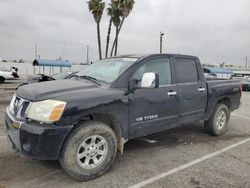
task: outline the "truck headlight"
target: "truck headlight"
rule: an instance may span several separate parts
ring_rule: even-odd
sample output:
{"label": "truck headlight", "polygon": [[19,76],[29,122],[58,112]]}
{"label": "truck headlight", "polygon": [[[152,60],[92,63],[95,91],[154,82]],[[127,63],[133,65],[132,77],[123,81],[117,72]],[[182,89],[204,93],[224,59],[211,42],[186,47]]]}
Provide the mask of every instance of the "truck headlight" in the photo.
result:
{"label": "truck headlight", "polygon": [[27,117],[33,120],[39,121],[41,122],[45,122],[49,123],[57,121],[60,119],[66,105],[66,102],[62,101],[54,100],[43,100],[45,101],[36,102],[32,102],[27,114]]}

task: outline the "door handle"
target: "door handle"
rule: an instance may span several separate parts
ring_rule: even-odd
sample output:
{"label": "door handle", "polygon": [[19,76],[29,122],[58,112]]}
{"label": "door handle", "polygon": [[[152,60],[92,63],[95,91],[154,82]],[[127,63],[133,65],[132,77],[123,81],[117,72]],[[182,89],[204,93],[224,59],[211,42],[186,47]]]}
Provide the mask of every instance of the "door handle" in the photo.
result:
{"label": "door handle", "polygon": [[169,91],[168,94],[168,96],[176,96],[177,94],[177,92],[175,91]]}
{"label": "door handle", "polygon": [[201,87],[199,88],[198,89],[199,92],[203,92],[207,89]]}

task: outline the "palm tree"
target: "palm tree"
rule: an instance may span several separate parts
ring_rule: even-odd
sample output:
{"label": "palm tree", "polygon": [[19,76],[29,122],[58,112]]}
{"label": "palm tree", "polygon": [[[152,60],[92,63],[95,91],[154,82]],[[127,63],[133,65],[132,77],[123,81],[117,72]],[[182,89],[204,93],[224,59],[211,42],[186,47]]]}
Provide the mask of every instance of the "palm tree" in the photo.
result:
{"label": "palm tree", "polygon": [[119,33],[123,25],[125,18],[127,18],[131,12],[134,6],[135,2],[134,0],[121,0],[120,7],[120,8],[122,12],[122,20],[121,24],[119,28]]}
{"label": "palm tree", "polygon": [[134,0],[119,0],[119,8],[122,14],[122,19],[118,29],[118,33],[117,36],[114,41],[112,47],[111,54],[113,54],[113,51],[115,47],[115,55],[117,55],[118,42],[118,38],[119,34],[124,22],[125,18],[127,18],[131,12],[134,6],[135,2]]}
{"label": "palm tree", "polygon": [[[121,25],[121,19],[122,13],[119,7],[120,0],[111,0],[112,15],[111,16],[112,23],[113,23],[116,29],[115,39],[119,37],[118,36],[119,32],[118,34],[120,23]],[[114,55],[113,54],[113,51],[112,49],[110,56]]]}
{"label": "palm tree", "polygon": [[[106,46],[105,56],[107,59],[108,55],[109,47],[110,37],[112,24],[112,20],[114,8],[113,4],[115,3],[111,3],[110,3],[108,8],[107,9],[107,13],[110,18],[109,23],[107,35]],[[115,0],[111,0],[111,2],[112,2]]]}
{"label": "palm tree", "polygon": [[105,7],[105,2],[104,2],[101,0],[90,0],[86,3],[88,4],[89,11],[93,14],[95,21],[97,25],[97,35],[98,43],[99,55],[99,59],[102,59],[101,41],[100,32],[100,23],[103,13],[103,11]]}

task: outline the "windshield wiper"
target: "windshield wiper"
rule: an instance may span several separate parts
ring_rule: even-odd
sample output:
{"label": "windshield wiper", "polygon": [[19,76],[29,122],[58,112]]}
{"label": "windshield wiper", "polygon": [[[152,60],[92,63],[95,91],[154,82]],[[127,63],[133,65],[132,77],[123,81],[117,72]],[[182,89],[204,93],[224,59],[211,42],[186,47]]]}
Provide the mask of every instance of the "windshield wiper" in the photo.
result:
{"label": "windshield wiper", "polygon": [[78,77],[89,80],[95,83],[100,86],[101,85],[97,80],[96,78],[89,76],[78,76],[77,74],[77,78]]}

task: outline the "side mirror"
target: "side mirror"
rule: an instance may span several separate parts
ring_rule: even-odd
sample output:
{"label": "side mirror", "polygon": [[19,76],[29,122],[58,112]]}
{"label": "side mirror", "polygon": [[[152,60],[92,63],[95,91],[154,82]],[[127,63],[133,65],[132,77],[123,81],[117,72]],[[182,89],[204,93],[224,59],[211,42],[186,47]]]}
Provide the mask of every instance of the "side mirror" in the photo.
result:
{"label": "side mirror", "polygon": [[148,73],[144,73],[141,81],[141,88],[158,88],[159,86],[159,75],[157,73],[149,72]]}

